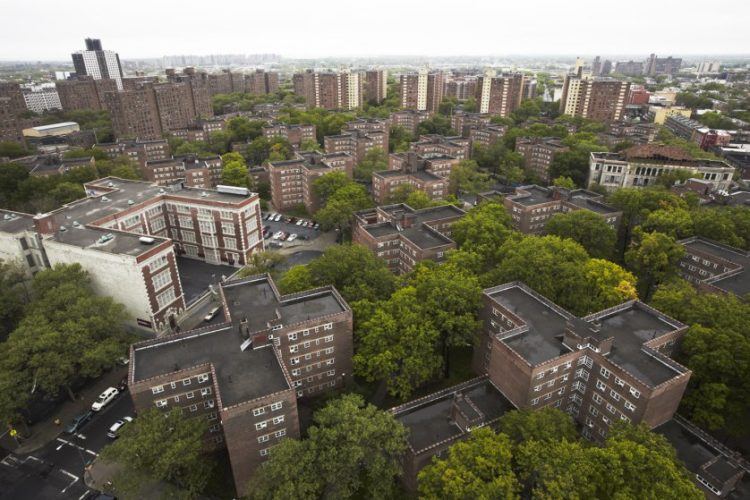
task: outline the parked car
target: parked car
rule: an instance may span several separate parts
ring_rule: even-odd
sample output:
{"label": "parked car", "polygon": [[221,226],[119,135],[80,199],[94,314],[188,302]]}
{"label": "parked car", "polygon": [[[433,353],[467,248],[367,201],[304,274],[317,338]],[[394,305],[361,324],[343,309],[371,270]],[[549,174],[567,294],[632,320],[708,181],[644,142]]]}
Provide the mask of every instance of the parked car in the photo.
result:
{"label": "parked car", "polygon": [[266,213],[263,218],[265,220],[269,220],[276,215],[273,213]]}
{"label": "parked car", "polygon": [[281,214],[274,214],[269,220],[275,221],[279,221],[281,217]]}
{"label": "parked car", "polygon": [[110,387],[99,395],[97,399],[92,405],[91,410],[95,412],[99,411],[115,399],[119,392],[117,389],[118,388]]}
{"label": "parked car", "polygon": [[66,426],[65,432],[68,434],[74,434],[80,430],[86,422],[87,423],[93,416],[93,411],[88,411],[75,417],[67,427]]}
{"label": "parked car", "polygon": [[284,233],[282,232],[284,231],[278,231],[273,235],[273,239],[276,240],[280,239]]}
{"label": "parked car", "polygon": [[295,224],[299,221],[297,220],[302,220],[295,217],[290,217],[288,221],[290,223]]}
{"label": "parked car", "polygon": [[301,219],[299,219],[296,224],[298,226],[304,225],[305,223],[305,221]]}
{"label": "parked car", "polygon": [[217,315],[221,308],[220,306],[214,306],[204,317],[204,321],[206,322],[210,322]]}
{"label": "parked car", "polygon": [[279,248],[283,247],[283,243],[280,242],[275,240],[273,240],[268,244],[272,247]]}
{"label": "parked car", "polygon": [[314,227],[315,230],[318,230],[320,226],[319,223],[315,223],[313,227]]}
{"label": "parked car", "polygon": [[117,363],[123,366],[127,366],[128,365],[130,360],[129,357],[130,356],[122,356],[117,359]]}
{"label": "parked car", "polygon": [[290,241],[290,242],[295,240],[299,236],[295,233],[291,233],[293,234],[290,234],[286,241]]}
{"label": "parked car", "polygon": [[129,416],[126,416],[121,419],[114,422],[107,432],[107,436],[111,439],[115,439],[118,437],[117,433],[125,424],[133,421],[133,418]]}

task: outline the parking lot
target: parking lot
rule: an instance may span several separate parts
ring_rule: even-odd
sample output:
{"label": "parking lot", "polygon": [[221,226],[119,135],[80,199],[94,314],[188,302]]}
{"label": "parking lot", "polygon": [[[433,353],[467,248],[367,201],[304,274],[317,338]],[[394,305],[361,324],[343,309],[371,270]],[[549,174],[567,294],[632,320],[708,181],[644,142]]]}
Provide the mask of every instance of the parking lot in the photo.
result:
{"label": "parking lot", "polygon": [[[320,231],[309,227],[304,227],[295,223],[287,223],[283,217],[279,222],[273,221],[263,219],[263,227],[270,226],[270,232],[271,236],[266,240],[267,244],[271,241],[279,241],[277,240],[273,240],[272,236],[279,231],[282,231],[289,234],[297,234],[300,240],[312,240],[316,238],[320,235]],[[286,246],[287,242],[281,242]],[[263,214],[264,218],[267,214]],[[309,221],[310,219],[303,219]]]}

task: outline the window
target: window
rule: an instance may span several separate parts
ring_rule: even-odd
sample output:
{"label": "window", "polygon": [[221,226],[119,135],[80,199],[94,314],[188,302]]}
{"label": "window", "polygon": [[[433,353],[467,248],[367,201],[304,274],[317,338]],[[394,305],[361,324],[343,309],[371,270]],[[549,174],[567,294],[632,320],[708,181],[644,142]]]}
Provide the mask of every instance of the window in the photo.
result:
{"label": "window", "polygon": [[171,271],[168,269],[160,272],[152,277],[152,282],[154,290],[159,290],[163,288],[167,285],[171,283],[172,281]]}
{"label": "window", "polygon": [[154,386],[156,387],[152,387],[152,392],[153,394],[157,394],[165,391],[163,386]]}
{"label": "window", "polygon": [[636,406],[631,403],[626,401],[624,405],[626,409],[630,411],[634,411]]}
{"label": "window", "polygon": [[189,410],[192,412],[193,412],[197,411],[197,405],[195,404],[193,404],[189,406]]}
{"label": "window", "polygon": [[212,413],[207,414],[207,419],[210,421],[218,419],[217,418],[217,414],[214,412],[210,412]]}
{"label": "window", "polygon": [[607,403],[606,407],[609,412],[613,414],[617,411],[616,410],[614,406],[608,403]]}
{"label": "window", "polygon": [[288,339],[291,341],[293,341],[297,339],[297,332],[288,334]]}
{"label": "window", "polygon": [[224,241],[225,248],[230,249],[237,249],[237,243],[235,238],[226,238],[225,236]]}
{"label": "window", "polygon": [[606,391],[606,387],[607,388],[605,384],[599,380],[597,380],[596,383],[596,388],[603,391]]}
{"label": "window", "polygon": [[269,449],[265,448],[267,449],[264,449],[260,450],[260,456],[267,456],[269,452]]}
{"label": "window", "polygon": [[589,413],[594,416],[598,416],[599,412],[594,406],[589,406]]}
{"label": "window", "polygon": [[275,434],[274,434],[277,439],[286,435],[286,429],[283,429],[276,431]]}
{"label": "window", "polygon": [[261,443],[269,441],[270,437],[269,435],[264,435],[257,438],[259,444],[260,443]]}
{"label": "window", "polygon": [[333,365],[335,361],[334,358],[330,358],[332,359],[328,359],[326,362],[327,365]]}
{"label": "window", "polygon": [[538,385],[534,387],[534,391],[537,392],[539,392],[540,391],[542,387],[541,385]]}
{"label": "window", "polygon": [[263,422],[256,423],[255,426],[256,430],[260,430],[266,428],[267,426],[267,421],[263,421]]}
{"label": "window", "polygon": [[278,424],[284,422],[285,417],[283,416],[285,415],[281,415],[273,418],[273,424]]}
{"label": "window", "polygon": [[537,379],[542,379],[544,376],[544,372],[539,372],[541,373],[537,374]]}
{"label": "window", "polygon": [[234,235],[235,233],[235,226],[231,223],[222,223],[222,232],[227,235]]}
{"label": "window", "polygon": [[179,402],[180,398],[178,394],[177,396],[174,397],[174,401],[177,402]]}
{"label": "window", "polygon": [[615,384],[621,387],[625,386],[624,385],[624,381],[621,379],[617,377],[615,377]]}
{"label": "window", "polygon": [[253,414],[254,416],[258,416],[264,414],[265,412],[265,408],[261,407],[262,408],[257,408],[253,410]]}
{"label": "window", "polygon": [[613,390],[610,390],[610,394],[615,401],[619,401],[621,399],[620,394]]}
{"label": "window", "polygon": [[531,400],[531,404],[534,405],[535,405],[539,402],[539,398],[535,398]]}
{"label": "window", "polygon": [[281,402],[276,402],[271,405],[271,411],[276,411],[282,408],[283,403]]}
{"label": "window", "polygon": [[603,399],[599,394],[595,393],[592,396],[593,401],[598,404],[600,404],[603,400]]}
{"label": "window", "polygon": [[155,403],[156,407],[160,408],[166,406],[167,404],[167,400],[163,399],[164,400],[159,400],[155,401]]}
{"label": "window", "polygon": [[611,372],[605,368],[603,367],[601,367],[600,372],[602,376],[606,379],[608,379],[610,376]]}
{"label": "window", "polygon": [[210,427],[209,426],[209,431],[213,433],[214,432],[218,432],[220,428],[219,424],[216,424]]}
{"label": "window", "polygon": [[176,382],[171,382],[170,385],[172,389],[176,389],[177,385],[176,386]]}
{"label": "window", "polygon": [[[197,382],[199,383],[203,383],[207,381],[209,377],[208,374],[202,374],[197,376]],[[210,390],[209,388],[209,392],[210,394]]]}
{"label": "window", "polygon": [[328,323],[324,325],[324,330],[331,330],[333,328],[333,324],[332,323]]}
{"label": "window", "polygon": [[204,408],[206,409],[213,408],[214,406],[214,401],[212,400],[208,400],[204,402]]}
{"label": "window", "polygon": [[292,370],[292,375],[295,376],[299,376],[300,374],[300,369],[297,368]]}
{"label": "window", "polygon": [[330,336],[325,336],[324,339],[325,342],[332,342],[333,340],[333,335],[328,335]]}
{"label": "window", "polygon": [[637,390],[631,387],[630,389],[630,393],[634,396],[632,397],[639,398],[640,396],[640,392]]}
{"label": "window", "polygon": [[298,352],[299,348],[299,346],[297,345],[293,345],[289,347],[289,349],[290,353],[294,353]]}
{"label": "window", "polygon": [[165,291],[157,296],[157,300],[159,311],[174,301],[176,297],[173,286]]}

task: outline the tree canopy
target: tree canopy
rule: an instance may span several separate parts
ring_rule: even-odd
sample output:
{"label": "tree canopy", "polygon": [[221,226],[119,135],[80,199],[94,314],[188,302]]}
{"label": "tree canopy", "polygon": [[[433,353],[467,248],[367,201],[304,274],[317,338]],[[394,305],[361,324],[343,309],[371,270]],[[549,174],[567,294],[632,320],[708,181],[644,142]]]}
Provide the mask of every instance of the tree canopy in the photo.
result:
{"label": "tree canopy", "polygon": [[555,214],[547,223],[545,230],[549,234],[571,239],[577,242],[587,251],[590,256],[598,258],[610,258],[614,252],[617,236],[615,231],[601,215],[588,210],[576,210],[571,212]]}

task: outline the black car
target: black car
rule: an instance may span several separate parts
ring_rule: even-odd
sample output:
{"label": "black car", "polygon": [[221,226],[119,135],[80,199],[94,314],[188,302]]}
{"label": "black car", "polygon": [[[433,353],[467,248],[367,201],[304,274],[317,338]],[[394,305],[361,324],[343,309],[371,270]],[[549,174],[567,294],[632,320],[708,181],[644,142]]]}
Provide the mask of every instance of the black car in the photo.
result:
{"label": "black car", "polygon": [[128,385],[127,382],[127,376],[125,377],[123,377],[117,386],[117,388],[119,392],[123,392],[126,390],[127,390]]}
{"label": "black car", "polygon": [[74,434],[80,430],[93,416],[93,411],[88,411],[84,413],[75,417],[64,431],[68,434]]}

